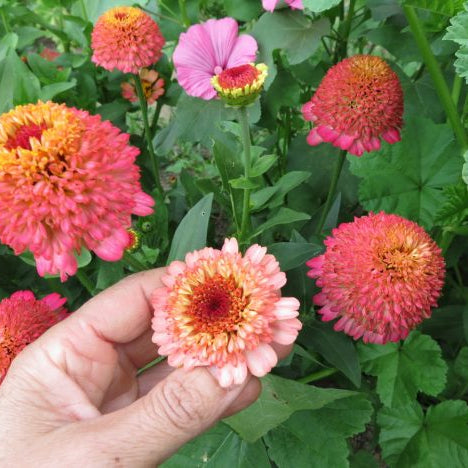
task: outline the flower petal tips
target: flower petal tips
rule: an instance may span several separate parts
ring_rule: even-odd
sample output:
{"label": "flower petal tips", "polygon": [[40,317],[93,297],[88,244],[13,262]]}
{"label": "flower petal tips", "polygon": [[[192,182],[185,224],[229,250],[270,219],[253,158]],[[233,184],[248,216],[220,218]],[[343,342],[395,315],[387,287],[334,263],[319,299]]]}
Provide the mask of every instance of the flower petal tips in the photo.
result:
{"label": "flower petal tips", "polygon": [[334,326],[335,330],[342,331],[356,339],[362,337],[363,341],[381,344],[402,339],[424,319],[431,315],[431,308],[436,306],[444,282],[445,266],[440,249],[424,230],[415,223],[396,215],[381,213],[356,218],[354,222],[340,224],[325,241],[326,249],[325,253],[306,262],[310,269],[308,276],[316,279],[316,284],[322,291],[314,296],[314,303],[319,306],[323,322],[338,319]]}
{"label": "flower petal tips", "polygon": [[226,239],[222,250],[207,248],[187,254],[184,262],[178,261],[172,263],[162,281],[165,286],[154,290],[151,301],[155,311],[152,326],[154,331],[153,340],[159,347],[158,354],[168,356],[168,362],[171,366],[189,369],[198,366],[209,366],[222,387],[243,383],[249,370],[255,376],[263,376],[276,365],[277,357],[271,345],[275,343],[290,344],[294,342],[302,325],[297,318],[300,303],[294,298],[281,298],[280,289],[286,282],[285,274],[281,272],[274,256],[266,253],[266,249],[257,245],[251,246],[243,257],[239,251],[236,239]]}
{"label": "flower petal tips", "polygon": [[246,34],[238,36],[238,23],[233,19],[228,17],[221,19],[211,19],[204,23],[193,25],[184,33],[180,35],[179,42],[174,51],[173,58],[178,82],[188,95],[208,100],[215,98],[217,94],[211,82],[212,77],[219,74],[226,69],[254,62],[258,47],[254,38]]}
{"label": "flower petal tips", "polygon": [[[262,5],[263,7],[266,11],[273,12],[279,2],[279,0],[262,0]],[[293,9],[304,9],[302,0],[285,0],[286,3]]]}

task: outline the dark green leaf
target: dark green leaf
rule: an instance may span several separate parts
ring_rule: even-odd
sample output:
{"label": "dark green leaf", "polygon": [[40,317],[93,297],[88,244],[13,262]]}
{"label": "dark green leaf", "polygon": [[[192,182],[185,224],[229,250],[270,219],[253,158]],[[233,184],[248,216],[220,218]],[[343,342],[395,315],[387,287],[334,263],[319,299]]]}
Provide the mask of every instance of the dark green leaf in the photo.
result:
{"label": "dark green leaf", "polygon": [[271,217],[264,223],[257,227],[251,236],[253,238],[257,236],[263,232],[276,226],[286,224],[290,224],[299,221],[305,221],[310,219],[310,215],[306,213],[299,212],[292,210],[288,208],[281,208],[276,214]]}
{"label": "dark green leaf", "polygon": [[250,177],[256,177],[260,176],[269,170],[277,160],[277,155],[266,155],[257,159],[254,164],[250,171]]}
{"label": "dark green leaf", "polygon": [[274,243],[268,247],[268,252],[274,255],[280,264],[281,271],[287,271],[304,264],[308,260],[314,257],[323,251],[323,246],[309,243],[288,242]]}
{"label": "dark green leaf", "polygon": [[339,4],[342,0],[303,0],[303,4],[304,8],[314,13],[319,13],[334,7]]}
{"label": "dark green leaf", "polygon": [[251,179],[247,179],[243,176],[238,178],[230,180],[229,179],[229,183],[233,188],[238,189],[255,189],[259,187],[259,183],[255,182]]}
{"label": "dark green leaf", "polygon": [[459,11],[463,9],[464,0],[403,0],[403,4],[407,6],[415,7],[421,9],[448,16],[452,16]]}

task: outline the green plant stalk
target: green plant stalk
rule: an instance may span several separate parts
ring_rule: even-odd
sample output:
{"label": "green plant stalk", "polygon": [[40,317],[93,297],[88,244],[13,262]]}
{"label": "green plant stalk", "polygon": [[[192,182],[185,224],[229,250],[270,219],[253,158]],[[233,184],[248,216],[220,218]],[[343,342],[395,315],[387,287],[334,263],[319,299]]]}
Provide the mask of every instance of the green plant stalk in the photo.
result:
{"label": "green plant stalk", "polygon": [[157,100],[156,105],[155,111],[151,125],[150,129],[151,131],[151,137],[154,138],[158,125],[159,118],[162,107],[160,100]]}
{"label": "green plant stalk", "polygon": [[349,34],[351,30],[353,15],[354,17],[355,1],[357,0],[350,0],[348,11],[347,15],[343,23],[343,26],[341,38],[338,42],[335,50],[334,61],[336,64],[340,59],[344,59],[347,55],[348,42]]}
{"label": "green plant stalk", "polygon": [[455,74],[455,75],[452,88],[452,99],[454,103],[455,107],[459,106],[458,105],[460,95],[462,86],[462,78],[457,74]]}
{"label": "green plant stalk", "polygon": [[164,193],[164,191],[160,181],[159,166],[158,159],[153,147],[149,122],[148,115],[148,111],[147,102],[145,97],[141,80],[139,74],[135,74],[135,86],[137,93],[141,109],[144,126],[144,133],[152,163],[154,176],[157,189],[162,193]]}
{"label": "green plant stalk", "polygon": [[431,49],[419,19],[415,12],[414,8],[409,6],[402,6],[408,22],[424,61],[433,81],[440,100],[458,141],[461,146],[463,151],[467,149],[468,145],[468,138],[463,127],[462,123],[451,94],[443,75],[440,67]]}
{"label": "green plant stalk", "polygon": [[84,287],[91,296],[93,296],[94,290],[94,286],[91,280],[87,274],[81,269],[78,269],[76,273],[76,277]]}
{"label": "green plant stalk", "polygon": [[320,380],[334,374],[338,372],[338,370],[334,368],[327,368],[329,369],[324,369],[320,371],[318,371],[307,376],[301,378],[297,380],[297,382],[304,383],[306,384],[312,382]]}
{"label": "green plant stalk", "polygon": [[148,269],[143,263],[138,260],[128,252],[124,252],[123,256],[123,260],[128,266],[132,267],[135,271],[139,272],[140,271],[144,271]]}
{"label": "green plant stalk", "polygon": [[7,20],[4,9],[2,8],[0,8],[0,13],[5,31],[6,33],[10,33],[11,31],[11,29]]}
{"label": "green plant stalk", "polygon": [[190,26],[190,20],[188,17],[186,5],[186,0],[179,0],[179,7],[182,19],[183,25],[186,27]]}
{"label": "green plant stalk", "polygon": [[[247,108],[244,106],[239,108],[239,122],[241,126],[241,130],[244,153],[244,175],[246,180],[249,180],[250,175],[251,157],[251,142]],[[240,242],[246,241],[250,223],[250,189],[246,188],[244,191],[243,206],[241,224],[241,229],[239,235]]]}
{"label": "green plant stalk", "polygon": [[347,151],[342,149],[335,164],[334,172],[333,172],[326,201],[318,224],[316,229],[316,233],[319,234],[321,233],[333,201],[334,196],[336,191],[337,185],[346,156]]}

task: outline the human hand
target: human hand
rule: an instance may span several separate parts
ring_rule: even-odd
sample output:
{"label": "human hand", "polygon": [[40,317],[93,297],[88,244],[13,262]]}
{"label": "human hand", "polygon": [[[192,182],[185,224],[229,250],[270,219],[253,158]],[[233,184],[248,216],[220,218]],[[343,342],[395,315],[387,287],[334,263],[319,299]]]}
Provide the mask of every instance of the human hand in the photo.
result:
{"label": "human hand", "polygon": [[[175,370],[163,362],[137,376],[137,370],[157,357],[156,347],[151,341],[151,324],[152,310],[149,298],[152,291],[159,286],[164,269],[157,269],[130,276],[92,299],[69,317],[52,328],[28,347],[14,360],[0,389],[0,466],[99,466],[153,466],[163,461],[185,443],[208,428],[220,419],[239,411],[255,401],[260,391],[259,380],[251,376],[242,385],[223,390],[207,369],[198,368],[191,371]],[[289,353],[290,347],[275,346],[280,359]]]}

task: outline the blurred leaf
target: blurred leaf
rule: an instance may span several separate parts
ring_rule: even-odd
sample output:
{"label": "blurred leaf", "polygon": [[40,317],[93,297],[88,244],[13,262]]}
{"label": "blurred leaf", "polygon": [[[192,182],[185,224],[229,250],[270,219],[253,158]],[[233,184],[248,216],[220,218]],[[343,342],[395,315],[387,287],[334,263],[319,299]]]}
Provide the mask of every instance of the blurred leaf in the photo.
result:
{"label": "blurred leaf", "polygon": [[229,183],[233,188],[238,189],[255,189],[259,187],[259,183],[255,182],[250,179],[246,179],[245,177],[241,176],[241,177],[234,179],[230,179]]}
{"label": "blurred leaf", "polygon": [[280,209],[277,213],[269,218],[266,222],[257,227],[251,235],[250,238],[254,238],[263,232],[271,228],[276,226],[286,224],[290,224],[299,221],[305,221],[310,219],[310,215],[306,213],[298,212],[285,207]]}
{"label": "blurred leaf", "polygon": [[16,47],[20,50],[29,45],[33,44],[35,40],[39,38],[44,36],[44,31],[41,30],[35,27],[27,26],[21,26],[23,27],[14,28],[18,36],[18,42]]}
{"label": "blurred leaf", "polygon": [[392,407],[404,405],[416,398],[418,391],[422,391],[428,395],[437,396],[444,388],[446,380],[447,366],[443,359],[440,347],[433,339],[414,330],[403,343],[389,343],[382,345],[359,343],[358,350],[364,372],[377,377],[377,391],[382,402],[388,407]]}
{"label": "blurred leaf", "polygon": [[226,11],[227,15],[241,21],[249,21],[258,17],[262,11],[262,6],[260,1],[244,0],[224,0],[223,4]]}
{"label": "blurred leaf", "polygon": [[391,145],[385,144],[381,151],[366,154],[360,158],[349,156],[352,172],[362,178],[359,190],[359,199],[367,211],[382,211],[398,214],[413,220],[427,228],[433,227],[435,214],[444,201],[443,187],[457,182],[461,172],[462,160],[456,156],[459,152],[451,128],[445,124],[436,124],[427,119],[415,117],[406,122],[401,142]]}
{"label": "blurred leaf", "polygon": [[266,155],[257,159],[253,165],[250,171],[250,177],[254,178],[260,176],[269,170],[273,165],[277,161],[278,157],[277,155]]}
{"label": "blurred leaf", "polygon": [[101,290],[105,289],[120,281],[124,276],[124,270],[122,262],[108,262],[98,259],[98,265],[99,263],[96,285],[96,289]]}
{"label": "blurred leaf", "polygon": [[465,467],[468,459],[468,410],[466,402],[453,400],[443,402],[435,406],[430,406],[425,415],[418,403],[414,402],[407,405],[394,408],[383,408],[380,412],[377,420],[381,428],[379,441],[382,448],[384,460],[392,467],[430,468],[451,467]]}
{"label": "blurred leaf", "polygon": [[281,378],[273,375],[266,375],[262,380],[262,393],[257,401],[242,412],[223,420],[230,426],[245,440],[249,442],[254,442],[269,431],[288,419],[294,412],[309,409],[319,409],[336,400],[356,395],[356,393],[350,391],[330,388],[324,389]]}
{"label": "blurred leaf", "polygon": [[169,264],[175,260],[183,260],[186,254],[195,250],[200,249],[206,246],[206,240],[213,198],[213,194],[209,194],[204,197],[192,208],[188,212],[180,222],[174,234],[167,262]]}
{"label": "blurred leaf", "polygon": [[349,436],[365,431],[365,425],[370,419],[373,411],[371,403],[360,395],[335,401],[320,409],[312,411],[303,411],[294,414],[280,426],[269,432],[265,437],[265,441],[268,447],[268,452],[272,460],[278,468],[303,467],[325,468],[334,467],[348,467],[349,448],[346,440]]}
{"label": "blurred leaf", "polygon": [[334,7],[339,4],[342,0],[303,0],[303,4],[304,8],[312,12],[313,13],[319,13]]}
{"label": "blurred leaf", "polygon": [[452,16],[459,11],[463,9],[464,0],[402,0],[403,5],[404,5],[426,10],[436,13],[448,16]]}
{"label": "blurred leaf", "polygon": [[288,242],[274,243],[268,247],[268,253],[274,255],[280,264],[281,271],[287,271],[303,264],[308,260],[314,257],[323,251],[323,246],[309,243]]}
{"label": "blurred leaf", "polygon": [[464,78],[467,83],[468,81],[468,11],[463,11],[450,19],[450,26],[447,28],[446,33],[443,39],[453,41],[460,46],[459,50],[455,54],[457,58],[454,63],[457,74]]}
{"label": "blurred leaf", "polygon": [[47,101],[52,99],[57,95],[70,89],[76,86],[76,82],[73,78],[73,80],[69,82],[54,83],[42,87],[39,94],[39,98],[43,101]]}

